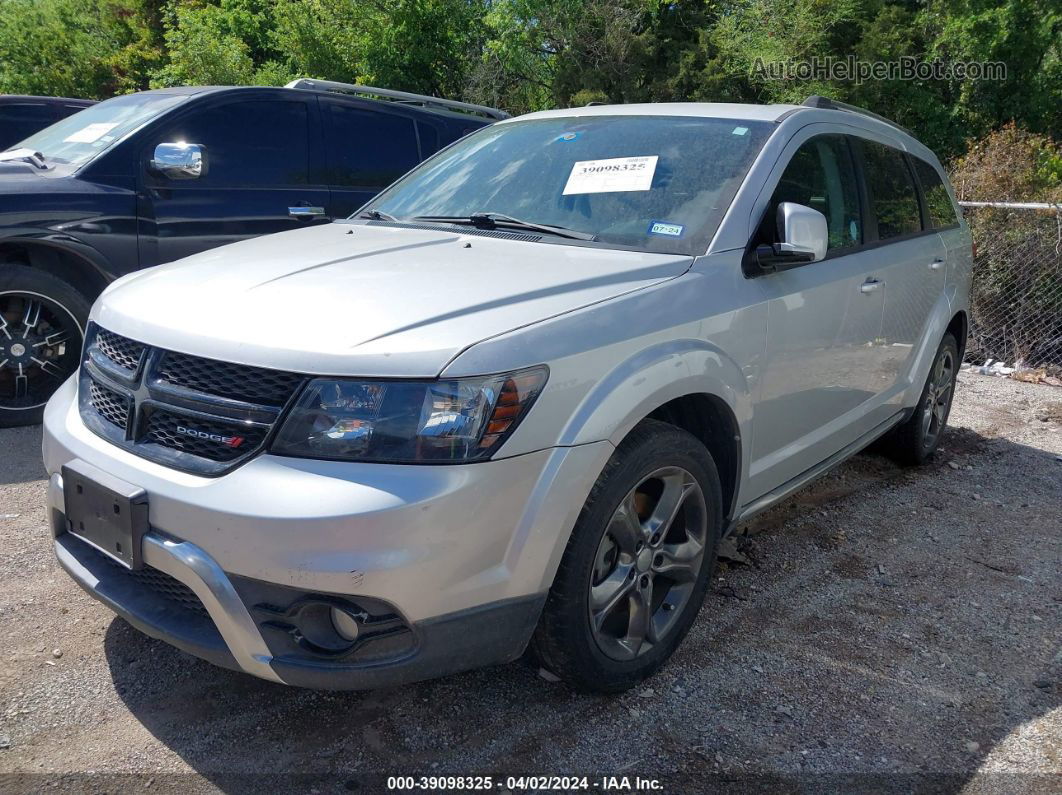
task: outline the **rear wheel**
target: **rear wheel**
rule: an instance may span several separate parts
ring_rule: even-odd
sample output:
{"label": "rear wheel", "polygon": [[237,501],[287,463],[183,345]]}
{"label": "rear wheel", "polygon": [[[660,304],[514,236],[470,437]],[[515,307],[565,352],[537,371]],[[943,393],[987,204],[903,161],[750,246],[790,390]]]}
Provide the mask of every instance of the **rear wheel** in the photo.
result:
{"label": "rear wheel", "polygon": [[952,334],[948,333],[943,337],[933,362],[918,404],[911,416],[882,440],[881,451],[903,465],[918,465],[923,463],[938,447],[950,413],[959,366],[958,344]]}
{"label": "rear wheel", "polygon": [[89,307],[88,301],[73,287],[49,273],[21,265],[0,262],[0,428],[38,423],[41,419],[45,403],[62,382],[77,369]]}
{"label": "rear wheel", "polygon": [[689,630],[701,606],[714,564],[722,522],[719,478],[713,460],[704,446],[691,434],[665,423],[647,419],[637,426],[614,453],[587,500],[568,545],[532,642],[532,649],[545,668],[579,688],[613,693],[632,687],[658,669],[668,659]]}

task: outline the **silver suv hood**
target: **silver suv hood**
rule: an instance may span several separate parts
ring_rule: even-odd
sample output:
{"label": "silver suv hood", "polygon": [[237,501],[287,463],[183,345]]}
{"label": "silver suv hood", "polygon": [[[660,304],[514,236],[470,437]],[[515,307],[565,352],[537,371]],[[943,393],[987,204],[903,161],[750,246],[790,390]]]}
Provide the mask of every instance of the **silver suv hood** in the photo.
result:
{"label": "silver suv hood", "polygon": [[93,320],[112,331],[159,347],[222,360],[316,374],[434,377],[463,349],[490,337],[683,274],[692,262],[689,257],[537,243],[444,231],[337,223],[240,242],[124,277],[105,291],[93,309]]}

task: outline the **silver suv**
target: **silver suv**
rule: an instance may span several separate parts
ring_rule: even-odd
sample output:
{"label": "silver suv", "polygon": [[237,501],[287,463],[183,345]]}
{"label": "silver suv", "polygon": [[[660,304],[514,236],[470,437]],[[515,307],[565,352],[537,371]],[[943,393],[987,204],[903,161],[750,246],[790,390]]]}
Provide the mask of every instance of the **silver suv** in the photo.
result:
{"label": "silver suv", "polygon": [[80,370],[46,408],[44,441],[54,542],[59,562],[82,587],[142,631],[218,664],[284,683],[321,688],[373,688],[513,660],[529,646],[544,666],[577,687],[615,692],[636,684],[668,659],[694,622],[709,583],[720,537],[875,440],[904,463],[920,463],[936,448],[946,423],[967,328],[972,243],[936,156],[903,129],[871,114],[814,97],[803,105],[678,104],[580,108],[531,114],[479,130],[430,158],[347,221],[242,242],[124,277],[104,292],[92,311]]}

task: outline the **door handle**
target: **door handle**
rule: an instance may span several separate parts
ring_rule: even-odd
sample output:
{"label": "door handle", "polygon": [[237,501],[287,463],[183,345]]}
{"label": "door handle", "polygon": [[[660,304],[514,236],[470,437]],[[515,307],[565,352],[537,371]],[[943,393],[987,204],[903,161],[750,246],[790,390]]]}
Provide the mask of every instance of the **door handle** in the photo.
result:
{"label": "door handle", "polygon": [[936,258],[931,262],[929,264],[929,268],[932,270],[938,270],[944,266],[944,260],[940,258]]}
{"label": "door handle", "polygon": [[884,282],[874,278],[870,278],[860,285],[859,289],[861,293],[867,294],[875,292],[883,286]]}
{"label": "door handle", "polygon": [[289,216],[298,219],[302,219],[318,217],[323,217],[325,214],[325,208],[317,206],[295,206],[287,208]]}

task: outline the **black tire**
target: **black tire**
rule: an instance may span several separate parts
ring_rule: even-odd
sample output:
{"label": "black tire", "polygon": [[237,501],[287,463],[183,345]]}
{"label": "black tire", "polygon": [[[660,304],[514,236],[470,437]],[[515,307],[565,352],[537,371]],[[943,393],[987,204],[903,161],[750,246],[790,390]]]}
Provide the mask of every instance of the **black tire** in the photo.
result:
{"label": "black tire", "polygon": [[[531,643],[531,650],[542,666],[580,690],[614,693],[634,687],[664,664],[684,638],[696,618],[715,567],[717,547],[722,528],[721,488],[716,466],[704,445],[688,432],[666,423],[647,419],[636,426],[611,457],[589,495],[571,535]],[[680,489],[681,496],[672,522],[660,525],[663,537],[675,532],[688,533],[688,540],[703,531],[703,549],[700,562],[685,564],[680,608],[667,601],[677,592],[666,574],[657,573],[654,562],[646,614],[650,625],[659,617],[665,629],[644,652],[634,651],[633,659],[614,659],[602,645],[603,631],[592,629],[591,590],[598,575],[602,547],[610,541],[621,504],[646,505],[644,495],[633,490],[652,483],[651,477],[661,472],[692,476]],[[657,510],[668,513],[662,496],[668,487],[661,481],[659,501],[650,508],[640,508],[635,527],[651,526]],[[641,555],[627,565],[633,589],[643,578]],[[624,553],[617,551],[612,572],[621,574],[615,582],[627,582],[619,567]],[[652,537],[657,551],[665,551],[667,538]],[[647,540],[638,544],[639,551],[651,543]],[[664,556],[653,553],[649,556],[659,562]],[[656,598],[662,600],[656,608],[650,607]],[[693,492],[693,480],[701,491]],[[630,612],[619,621],[629,621]],[[653,515],[641,518],[643,512]]]}
{"label": "black tire", "polygon": [[[951,333],[945,333],[936,353],[917,405],[910,417],[884,437],[878,447],[881,452],[903,466],[915,466],[923,464],[936,450],[943,435],[950,412],[960,365],[957,341]],[[949,372],[945,383],[936,383],[941,373],[941,364],[950,361]],[[946,391],[946,402],[941,406],[940,397],[942,389]],[[929,427],[927,431],[927,412],[931,412],[937,407],[937,415],[928,417]]]}
{"label": "black tire", "polygon": [[[46,400],[77,367],[90,308],[89,300],[71,285],[48,272],[10,262],[0,262],[0,325],[8,332],[14,332],[11,338],[0,330],[0,362],[8,361],[0,370],[0,427],[12,427],[35,424],[41,421]],[[18,340],[21,309],[28,300],[40,300],[44,326],[38,326],[41,336],[64,329],[64,341],[46,348],[56,356],[47,359],[47,371],[32,361],[27,361],[22,372],[28,371],[31,388],[20,397],[17,380],[19,372],[10,348],[17,342],[19,352],[32,346]]]}

